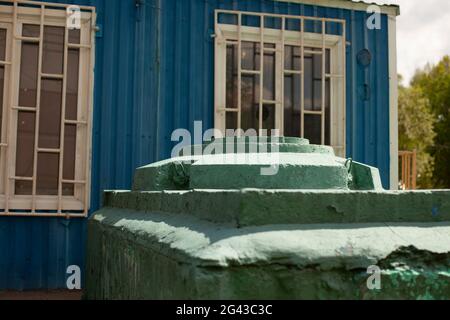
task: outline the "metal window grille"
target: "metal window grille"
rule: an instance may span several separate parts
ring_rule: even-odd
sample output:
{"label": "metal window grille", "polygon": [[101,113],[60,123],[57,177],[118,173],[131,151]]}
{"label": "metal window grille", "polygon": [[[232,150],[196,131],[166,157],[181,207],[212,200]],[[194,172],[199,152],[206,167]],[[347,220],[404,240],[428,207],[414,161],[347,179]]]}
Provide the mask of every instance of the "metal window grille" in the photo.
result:
{"label": "metal window grille", "polygon": [[[0,196],[0,215],[11,216],[61,217],[87,217],[89,209],[90,191],[91,128],[92,122],[94,53],[96,12],[94,7],[79,6],[81,22],[79,41],[72,41],[69,35],[70,30],[67,21],[69,4],[48,3],[20,0],[2,0],[0,22],[8,27],[9,33],[7,39],[5,61],[0,61],[0,65],[5,68],[5,82],[9,82],[8,91],[3,94],[3,122],[0,148],[3,159],[3,192]],[[60,107],[61,105],[59,124],[59,148],[40,148],[41,118],[41,89],[45,80],[57,80],[62,83]],[[19,106],[19,81],[21,65],[20,53],[24,45],[31,43],[38,45],[36,96],[35,107]],[[26,112],[34,115],[34,142],[32,176],[17,176],[16,171],[17,132],[19,112]],[[63,58],[62,73],[55,74],[43,73],[44,28],[51,26],[63,29]],[[41,154],[50,154],[57,155],[58,161],[57,195],[38,194],[38,159]],[[68,80],[69,50],[78,52],[78,69],[77,112],[76,119],[69,119],[66,113]],[[71,126],[76,130],[74,179],[65,179],[63,172],[66,151],[65,144],[65,134],[66,126]],[[16,195],[16,182],[25,182],[31,184],[31,195]],[[39,36],[26,36],[21,31],[25,24],[32,24],[39,28]],[[63,195],[63,186],[73,186],[73,196]]]}
{"label": "metal window grille", "polygon": [[[216,127],[224,131],[227,114],[237,114],[237,129],[242,129],[242,81],[243,75],[259,75],[259,125],[257,129],[262,133],[263,125],[263,107],[268,104],[274,106],[279,112],[278,128],[283,136],[284,132],[284,83],[286,75],[299,75],[301,78],[299,90],[300,94],[300,105],[301,111],[299,136],[305,138],[305,115],[321,116],[321,144],[326,145],[326,121],[325,117],[326,99],[325,87],[327,80],[331,81],[333,88],[329,90],[334,92],[342,109],[339,119],[332,120],[330,126],[339,122],[343,124],[339,139],[334,139],[333,147],[343,153],[345,149],[345,91],[346,21],[341,19],[299,16],[275,14],[222,10],[215,10],[215,17],[216,59],[224,59],[223,55],[217,52],[217,45],[221,44],[237,46],[237,106],[227,106],[223,97],[223,83],[216,84],[216,96],[215,100],[216,116]],[[320,111],[305,110],[305,54],[312,55],[320,55],[322,64],[321,71],[321,107]],[[280,93],[274,101],[264,100],[263,92],[264,80],[264,55],[267,52],[279,53],[279,64],[281,72],[276,71],[278,78],[276,91]],[[242,60],[243,44],[250,29],[259,30],[260,64],[259,70],[247,70],[242,67]],[[287,33],[294,33],[286,26],[295,22],[300,26],[295,32],[295,42],[289,37],[289,44],[300,48],[301,62],[300,70],[290,70],[285,67],[285,48],[288,43]],[[335,29],[339,29],[339,35],[333,35],[339,43],[339,50],[333,63],[338,67],[326,73],[326,52],[331,48],[327,43],[330,36],[327,32],[330,24],[334,24]],[[280,27],[266,26],[266,20],[278,19]],[[222,66],[218,66],[216,60],[216,83],[224,79],[220,77]],[[244,19],[253,18],[260,21],[251,25],[244,25]],[[307,24],[314,26],[315,31],[305,31]],[[228,17],[231,22],[222,22],[220,17]],[[316,40],[313,45],[310,40],[313,35]],[[276,44],[275,48],[265,45]],[[320,25],[320,32],[317,32],[317,25]],[[337,106],[330,106],[331,110]],[[330,128],[330,133],[335,129]],[[241,130],[237,130],[239,135]]]}

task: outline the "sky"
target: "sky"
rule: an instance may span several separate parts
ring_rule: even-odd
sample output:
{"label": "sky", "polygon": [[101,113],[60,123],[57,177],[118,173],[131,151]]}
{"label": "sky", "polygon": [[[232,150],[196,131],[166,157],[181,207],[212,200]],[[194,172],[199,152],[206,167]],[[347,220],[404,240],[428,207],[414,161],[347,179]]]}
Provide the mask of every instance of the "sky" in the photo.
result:
{"label": "sky", "polygon": [[400,5],[401,14],[397,19],[398,65],[398,71],[404,78],[404,84],[407,84],[414,74],[417,68],[421,68],[429,62],[435,64],[440,61],[443,56],[450,55],[450,0],[378,0],[377,3],[382,4],[396,4]]}

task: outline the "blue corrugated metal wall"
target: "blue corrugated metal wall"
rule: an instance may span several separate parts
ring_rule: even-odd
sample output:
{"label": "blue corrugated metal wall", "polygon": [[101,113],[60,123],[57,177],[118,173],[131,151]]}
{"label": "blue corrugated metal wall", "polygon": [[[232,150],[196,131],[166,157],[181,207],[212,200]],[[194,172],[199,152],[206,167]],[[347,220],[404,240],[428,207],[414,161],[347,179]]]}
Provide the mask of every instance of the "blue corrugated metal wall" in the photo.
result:
{"label": "blue corrugated metal wall", "polygon": [[[385,187],[389,185],[389,99],[387,17],[383,16],[381,30],[368,30],[365,26],[366,13],[362,12],[262,0],[254,1],[220,0],[53,0],[57,2],[97,6],[98,24],[101,28],[96,41],[95,102],[93,138],[92,208],[97,210],[101,201],[101,192],[105,189],[129,189],[135,167],[169,157],[173,144],[170,140],[173,129],[181,128],[193,129],[194,120],[202,120],[206,129],[213,126],[214,43],[211,36],[214,32],[213,11],[218,8],[340,18],[347,19],[347,33],[350,44],[347,51],[347,135],[348,155],[359,161],[376,166],[380,169]],[[0,218],[0,289],[65,288],[67,265],[84,265],[86,220]],[[369,69],[363,69],[356,63],[356,54],[363,48],[369,49],[374,57]],[[362,96],[365,84],[371,86],[371,99],[365,102]]]}
{"label": "blue corrugated metal wall", "polygon": [[[148,56],[154,48],[150,35],[142,33],[141,26],[151,30],[149,15],[137,25],[136,21],[140,13],[133,0],[59,0],[54,2],[96,6],[98,13],[98,24],[101,28],[96,41],[95,99],[93,143],[92,192],[92,208],[98,208],[102,189],[129,187],[133,171],[136,166],[150,161],[153,157],[149,149],[149,142],[155,137],[150,134],[152,127],[147,127],[145,121],[138,125],[150,112],[152,105],[148,99],[150,95],[147,91],[151,86],[148,81],[151,71]],[[84,258],[87,220],[19,218],[0,217],[0,290],[5,289],[23,290],[44,288],[52,289],[65,287],[66,279],[66,268],[71,265],[78,265],[84,268]],[[136,43],[137,34],[142,38]]]}

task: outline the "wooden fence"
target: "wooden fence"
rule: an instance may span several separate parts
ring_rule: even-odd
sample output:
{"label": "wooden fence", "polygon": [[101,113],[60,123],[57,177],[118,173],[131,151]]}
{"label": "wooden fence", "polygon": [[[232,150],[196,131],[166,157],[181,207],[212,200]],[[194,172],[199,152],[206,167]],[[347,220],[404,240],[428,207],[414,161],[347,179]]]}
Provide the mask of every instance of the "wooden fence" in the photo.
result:
{"label": "wooden fence", "polygon": [[400,177],[399,188],[402,190],[415,190],[417,187],[417,154],[416,150],[412,151],[399,151],[399,169]]}

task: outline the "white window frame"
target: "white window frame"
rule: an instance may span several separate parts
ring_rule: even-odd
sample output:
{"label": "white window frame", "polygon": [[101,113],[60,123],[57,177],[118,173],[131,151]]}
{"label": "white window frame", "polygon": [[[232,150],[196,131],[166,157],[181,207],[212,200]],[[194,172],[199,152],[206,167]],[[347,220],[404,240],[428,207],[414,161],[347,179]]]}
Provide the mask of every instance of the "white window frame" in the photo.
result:
{"label": "white window frame", "polygon": [[[238,45],[238,52],[241,52],[243,41],[259,42],[262,49],[265,43],[276,44],[276,101],[272,102],[277,108],[275,124],[281,135],[284,135],[284,72],[284,45],[291,45],[300,47],[302,56],[302,70],[304,70],[304,62],[305,48],[311,47],[320,49],[323,64],[325,64],[325,50],[330,49],[330,57],[331,73],[326,75],[323,67],[322,85],[325,86],[325,79],[330,79],[331,104],[330,109],[330,142],[338,156],[345,157],[346,153],[346,108],[345,85],[346,81],[345,48],[346,39],[345,32],[346,20],[336,19],[296,16],[225,10],[216,10],[215,15],[215,128],[225,134],[226,118],[226,112],[238,112],[238,127],[240,127],[241,109],[241,84],[242,70],[240,54],[238,54],[238,106],[233,109],[226,109],[226,50],[228,44]],[[261,21],[265,21],[265,17],[281,19],[282,25],[281,29],[264,28],[264,22],[260,23],[260,27],[252,27],[242,25],[243,16],[259,16]],[[286,30],[285,26],[288,19],[300,21],[302,31],[306,21],[320,22],[322,26],[322,33],[314,33]],[[301,98],[301,119],[302,123],[300,136],[304,138],[304,117],[308,114],[317,114],[317,112],[305,110],[304,99],[304,91],[302,87]],[[326,33],[326,26],[329,22],[342,24],[342,35],[337,36]],[[325,144],[325,91],[323,86],[322,93],[322,144]],[[238,24],[223,24],[218,21],[221,14],[233,15],[237,16]],[[262,131],[262,105],[266,102],[260,99],[260,128],[253,128]],[[263,73],[260,69],[256,73],[261,75],[259,79],[262,83]],[[301,84],[304,84],[304,73],[300,71],[302,78]],[[265,47],[264,51],[273,50]]]}
{"label": "white window frame", "polygon": [[[81,21],[80,44],[69,43],[67,22],[68,16],[68,8],[72,5],[39,2],[35,1],[9,0],[12,5],[0,5],[0,27],[8,29],[5,61],[0,63],[5,66],[5,84],[3,100],[3,120],[0,144],[1,152],[0,175],[0,216],[64,217],[87,217],[90,206],[92,118],[93,110],[93,87],[95,55],[95,28],[96,14],[95,7],[77,6],[81,11]],[[62,79],[63,86],[62,97],[61,128],[60,148],[55,150],[42,150],[35,142],[33,177],[16,177],[16,161],[17,121],[19,111],[30,111],[36,113],[36,129],[39,128],[40,95],[39,90],[42,78],[49,78]],[[47,75],[42,72],[39,62],[38,71],[38,83],[37,104],[34,110],[18,106],[21,52],[22,42],[31,41],[39,44],[39,60],[42,61],[43,31],[43,26],[56,26],[65,28],[63,75]],[[58,196],[41,196],[36,194],[37,174],[37,155],[41,152],[59,154],[60,159],[58,187]],[[68,49],[79,49],[79,65],[77,121],[66,120],[66,98]],[[65,181],[62,176],[64,151],[64,135],[65,125],[76,125],[75,180]],[[15,195],[15,181],[31,181],[33,186],[32,196]],[[23,38],[22,33],[22,24],[33,24],[40,25],[40,36],[36,38]],[[74,188],[74,196],[63,196],[62,184],[72,184]],[[39,134],[38,130],[34,130],[36,141]]]}

